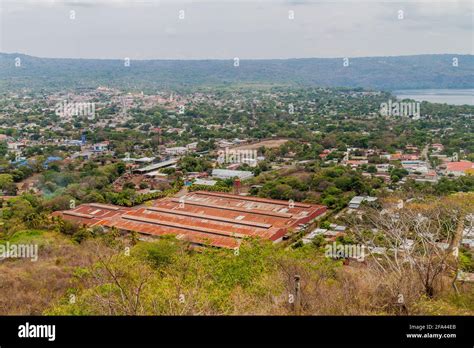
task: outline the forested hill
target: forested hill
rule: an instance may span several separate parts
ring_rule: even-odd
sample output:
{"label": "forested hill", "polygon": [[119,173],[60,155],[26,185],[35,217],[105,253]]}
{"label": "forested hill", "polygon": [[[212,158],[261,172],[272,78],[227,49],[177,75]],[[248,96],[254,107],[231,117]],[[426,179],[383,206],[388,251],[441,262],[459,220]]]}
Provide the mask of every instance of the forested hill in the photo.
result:
{"label": "forested hill", "polygon": [[[68,59],[39,58],[20,54],[8,54],[0,53],[0,91],[13,90],[24,88],[56,90],[80,87],[94,88],[98,86],[118,87],[124,89],[139,89],[176,88],[202,86],[219,86],[248,84],[341,87],[358,87],[387,90],[421,88],[474,88],[474,55],[425,55],[385,57],[350,58],[345,67],[343,58],[325,58],[270,60],[250,60],[240,59],[238,66],[234,66],[234,60],[131,60],[129,68],[124,66],[124,60]],[[457,66],[453,66],[453,58],[457,58],[458,62]],[[20,66],[16,66],[16,58],[20,58]]]}

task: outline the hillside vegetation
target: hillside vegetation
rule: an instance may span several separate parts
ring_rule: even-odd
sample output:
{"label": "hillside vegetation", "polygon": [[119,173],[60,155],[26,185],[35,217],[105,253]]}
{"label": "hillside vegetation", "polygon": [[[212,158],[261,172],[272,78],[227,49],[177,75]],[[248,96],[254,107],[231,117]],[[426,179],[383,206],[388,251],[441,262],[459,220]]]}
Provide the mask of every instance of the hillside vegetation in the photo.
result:
{"label": "hillside vegetation", "polygon": [[[53,223],[42,230],[21,230],[3,236],[3,242],[40,244],[38,261],[11,259],[0,261],[0,314],[93,315],[296,315],[389,315],[417,314],[436,315],[443,314],[474,315],[474,292],[471,284],[458,284],[456,293],[451,285],[452,275],[448,269],[433,281],[433,291],[427,296],[424,282],[408,264],[397,270],[387,268],[386,272],[380,272],[369,257],[364,263],[352,262],[345,266],[342,261],[325,257],[324,247],[315,243],[296,248],[254,240],[245,241],[238,251],[215,249],[191,249],[188,244],[171,237],[164,238],[151,242],[138,241],[136,235],[124,236],[113,230],[107,233],[84,229],[70,237],[65,226],[57,226]],[[472,211],[472,194],[444,198],[439,204],[466,208]],[[416,204],[428,213],[431,205],[428,201],[425,205]],[[403,306],[397,301],[401,293],[404,297]],[[298,277],[300,282],[298,294],[296,281]]]}
{"label": "hillside vegetation", "polygon": [[[40,58],[18,54],[0,54],[0,92],[23,88],[57,90],[68,88],[95,88],[99,86],[105,86],[136,90],[154,90],[161,88],[185,88],[199,86],[254,85],[266,85],[340,87],[359,87],[386,90],[432,88],[474,88],[474,56],[453,54],[380,57],[349,58],[349,66],[344,66],[342,58],[323,58],[268,60],[241,60],[236,68],[232,59],[226,60],[151,60],[131,61],[130,67],[124,67],[123,60],[77,59],[62,59]],[[15,67],[15,58],[21,58],[21,67]],[[459,66],[453,67],[453,57],[458,58]]]}

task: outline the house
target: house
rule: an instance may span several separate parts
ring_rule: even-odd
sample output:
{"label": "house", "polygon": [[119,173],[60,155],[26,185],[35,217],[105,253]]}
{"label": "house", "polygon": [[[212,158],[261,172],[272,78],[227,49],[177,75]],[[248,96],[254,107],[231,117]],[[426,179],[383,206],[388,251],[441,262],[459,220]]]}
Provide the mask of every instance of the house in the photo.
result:
{"label": "house", "polygon": [[109,142],[107,141],[103,141],[105,142],[97,143],[92,145],[91,150],[94,152],[103,152],[108,150]]}
{"label": "house", "polygon": [[334,242],[337,238],[338,237],[346,235],[343,231],[339,231],[331,229],[316,228],[316,229],[311,232],[305,236],[304,236],[302,240],[303,244],[307,244],[311,242],[314,238],[320,235],[324,237],[325,241],[330,242]]}
{"label": "house", "polygon": [[178,128],[171,128],[169,129],[165,132],[169,134],[176,133],[179,135],[181,135],[185,130],[186,129]]}
{"label": "house", "polygon": [[64,146],[81,146],[83,145],[83,141],[81,140],[77,140],[71,139],[73,140],[67,140],[64,142]]}
{"label": "house", "polygon": [[418,152],[419,150],[417,146],[409,145],[408,144],[405,148],[407,151],[412,152]]}
{"label": "house", "polygon": [[419,160],[404,160],[400,162],[402,163],[401,164],[404,169],[417,171],[421,172],[425,172],[428,171],[427,163],[423,161]]}
{"label": "house", "polygon": [[377,197],[363,196],[355,196],[349,203],[349,205],[348,205],[350,209],[358,209],[363,202],[365,201],[369,202],[373,202],[377,200],[378,199]]}
{"label": "house", "polygon": [[170,147],[172,148],[167,148],[164,150],[167,155],[175,156],[182,155],[186,154],[188,152],[188,148],[186,147]]}
{"label": "house", "polygon": [[427,171],[421,170],[418,169],[417,172],[408,175],[409,178],[413,179],[418,182],[422,182],[435,183],[438,181],[438,177],[437,173],[433,170],[429,170],[426,168]]}
{"label": "house", "polygon": [[306,244],[311,243],[311,242],[315,237],[319,235],[323,235],[326,231],[327,233],[327,229],[316,228],[316,229],[312,231],[308,234],[304,236],[302,240],[303,244]]}
{"label": "house", "polygon": [[460,161],[456,162],[448,162],[446,165],[445,175],[452,175],[457,177],[461,176],[466,175],[469,173],[474,173],[474,163],[470,161]]}
{"label": "house", "polygon": [[376,164],[375,166],[377,170],[378,173],[386,173],[390,171],[391,165],[389,164]]}
{"label": "house", "polygon": [[232,142],[230,142],[226,140],[219,140],[217,144],[219,148],[225,148],[233,146],[235,144]]}
{"label": "house", "polygon": [[339,225],[332,223],[329,227],[333,230],[337,232],[344,232],[346,230],[346,226],[340,225]]}
{"label": "house", "polygon": [[356,168],[365,164],[368,164],[368,160],[349,160],[345,161],[345,163],[346,166],[350,166],[352,168]]}
{"label": "house", "polygon": [[420,159],[418,158],[420,158],[418,154],[403,154],[401,157],[402,160],[405,161],[416,161]]}
{"label": "house", "polygon": [[26,144],[22,142],[8,142],[7,145],[9,151],[18,151],[22,149],[22,148],[26,146]]}
{"label": "house", "polygon": [[322,153],[318,156],[322,159],[325,159],[332,151],[333,153],[333,149],[324,149]]}
{"label": "house", "polygon": [[71,155],[71,159],[74,159],[79,158],[87,160],[93,157],[93,152],[85,150],[84,151],[76,152]]}
{"label": "house", "polygon": [[389,160],[392,161],[400,160],[402,156],[402,155],[399,151],[398,153],[392,154],[389,155]]}

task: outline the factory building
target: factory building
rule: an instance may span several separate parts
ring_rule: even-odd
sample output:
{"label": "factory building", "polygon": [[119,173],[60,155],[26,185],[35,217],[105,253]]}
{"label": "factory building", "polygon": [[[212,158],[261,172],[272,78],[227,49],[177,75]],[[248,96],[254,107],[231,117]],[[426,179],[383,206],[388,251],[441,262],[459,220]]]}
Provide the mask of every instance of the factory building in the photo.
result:
{"label": "factory building", "polygon": [[311,221],[325,213],[327,207],[319,205],[300,203],[215,192],[197,191],[178,198],[168,198],[155,201],[153,206],[143,206],[131,208],[125,208],[112,205],[90,203],[80,205],[74,209],[53,213],[54,216],[60,216],[64,219],[91,226],[102,226],[107,229],[114,227],[123,232],[136,232],[145,237],[157,237],[165,235],[174,235],[179,239],[185,240],[195,245],[203,245],[235,249],[240,245],[242,239],[252,237],[261,238],[277,242],[291,229]]}

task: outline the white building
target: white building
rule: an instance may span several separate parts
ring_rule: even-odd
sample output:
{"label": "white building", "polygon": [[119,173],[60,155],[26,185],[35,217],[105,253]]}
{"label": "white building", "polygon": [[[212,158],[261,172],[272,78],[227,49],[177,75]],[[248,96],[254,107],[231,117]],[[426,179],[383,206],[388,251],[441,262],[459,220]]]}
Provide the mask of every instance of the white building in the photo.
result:
{"label": "white building", "polygon": [[197,178],[193,183],[193,185],[198,185],[213,186],[218,182],[214,180],[209,180]]}
{"label": "white building", "polygon": [[242,180],[248,179],[253,177],[253,173],[249,171],[232,170],[224,169],[213,169],[212,172],[212,176],[216,178],[224,179],[228,179],[236,177]]}
{"label": "white building", "polygon": [[187,153],[188,152],[188,148],[186,147],[172,147],[170,148],[166,148],[165,151],[166,154],[175,156],[178,155],[183,155]]}

